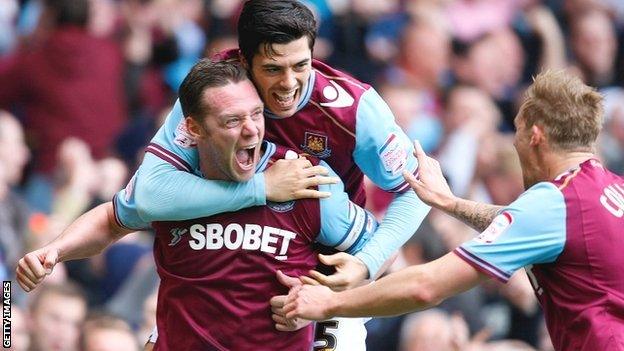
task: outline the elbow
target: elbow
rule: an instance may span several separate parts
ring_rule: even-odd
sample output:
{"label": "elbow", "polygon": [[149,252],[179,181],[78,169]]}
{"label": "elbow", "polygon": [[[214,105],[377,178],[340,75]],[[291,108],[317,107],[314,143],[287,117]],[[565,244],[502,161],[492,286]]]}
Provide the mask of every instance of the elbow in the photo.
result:
{"label": "elbow", "polygon": [[159,214],[158,212],[159,208],[156,204],[159,198],[159,187],[151,182],[141,182],[137,179],[135,186],[135,204],[138,215],[144,220],[149,222],[155,218],[159,218]]}
{"label": "elbow", "polygon": [[440,304],[443,300],[439,295],[422,287],[420,287],[413,290],[411,296],[414,305],[418,306],[422,308],[427,308],[434,307]]}
{"label": "elbow", "polygon": [[440,304],[445,298],[435,283],[435,277],[428,276],[426,272],[423,272],[420,277],[412,282],[410,289],[411,293],[410,295],[413,303],[420,308],[427,308],[434,307]]}

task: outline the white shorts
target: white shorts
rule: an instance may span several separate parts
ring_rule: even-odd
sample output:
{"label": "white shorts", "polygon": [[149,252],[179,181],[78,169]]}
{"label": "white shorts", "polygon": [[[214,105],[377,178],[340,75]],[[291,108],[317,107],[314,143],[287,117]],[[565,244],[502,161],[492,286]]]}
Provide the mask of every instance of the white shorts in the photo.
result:
{"label": "white shorts", "polygon": [[344,318],[338,317],[325,321],[317,322],[315,328],[315,333],[314,350],[333,351],[366,351],[366,346],[365,342],[367,333],[364,324],[371,318]]}
{"label": "white shorts", "polygon": [[[367,334],[364,324],[371,318],[336,318],[316,323],[315,330],[314,350],[333,351],[366,351],[366,346],[365,341]],[[156,343],[158,336],[158,332],[155,326],[148,339],[147,343]]]}

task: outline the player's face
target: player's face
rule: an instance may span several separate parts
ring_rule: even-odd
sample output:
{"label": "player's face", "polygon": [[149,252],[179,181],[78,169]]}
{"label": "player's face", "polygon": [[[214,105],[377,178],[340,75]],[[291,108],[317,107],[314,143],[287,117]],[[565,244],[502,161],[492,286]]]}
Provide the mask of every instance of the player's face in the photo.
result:
{"label": "player's face", "polygon": [[527,126],[520,112],[515,118],[514,122],[516,129],[514,140],[514,146],[517,152],[521,164],[524,186],[526,190],[539,181],[537,172],[538,168],[535,163],[534,151],[531,145],[531,130]]}
{"label": "player's face", "polygon": [[284,44],[275,44],[271,46],[274,52],[266,52],[264,45],[260,45],[260,50],[253,58],[250,68],[251,76],[266,107],[277,117],[284,118],[292,116],[297,111],[297,106],[306,87],[311,73],[311,65],[312,55],[307,36]]}
{"label": "player's face", "polygon": [[264,134],[264,128],[263,105],[251,81],[246,80],[238,83],[233,83],[220,87],[206,89],[202,97],[204,105],[211,107],[201,126],[189,124],[189,129],[195,134],[203,173],[209,179],[240,181],[247,181],[254,175],[256,166],[260,156],[261,144]]}

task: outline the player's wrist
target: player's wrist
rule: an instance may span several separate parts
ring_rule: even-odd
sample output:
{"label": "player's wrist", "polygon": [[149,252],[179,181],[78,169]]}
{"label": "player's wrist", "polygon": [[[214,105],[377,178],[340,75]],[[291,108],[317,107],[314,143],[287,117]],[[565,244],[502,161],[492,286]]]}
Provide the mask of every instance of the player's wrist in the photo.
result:
{"label": "player's wrist", "polygon": [[332,292],[331,296],[328,300],[325,309],[325,319],[331,319],[341,313],[340,309],[343,304],[343,298],[344,292]]}
{"label": "player's wrist", "polygon": [[439,208],[448,214],[454,214],[457,209],[458,208],[460,199],[455,196],[451,195],[446,199],[444,200]]}

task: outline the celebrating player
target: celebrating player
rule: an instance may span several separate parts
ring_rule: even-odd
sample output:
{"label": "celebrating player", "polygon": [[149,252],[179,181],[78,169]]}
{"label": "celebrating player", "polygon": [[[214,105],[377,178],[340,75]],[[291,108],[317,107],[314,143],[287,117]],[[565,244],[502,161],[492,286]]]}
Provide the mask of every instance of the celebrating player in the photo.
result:
{"label": "celebrating player", "polygon": [[[354,257],[346,255],[330,256],[326,261],[338,267],[336,274],[329,276],[313,271],[313,278],[338,290],[355,286],[368,277],[376,277],[381,267],[416,230],[430,209],[412,192],[400,173],[405,170],[415,175],[417,166],[411,143],[395,122],[392,112],[373,88],[312,58],[312,51],[316,36],[316,23],[310,10],[296,0],[252,0],[245,3],[238,21],[239,49],[219,54],[222,59],[240,60],[247,69],[265,105],[266,136],[269,140],[322,159],[333,168],[342,180],[351,200],[362,207],[365,203],[364,174],[380,187],[396,194],[374,236]],[[147,153],[134,181],[136,209],[144,221],[178,220],[211,215],[269,203],[285,201],[309,195],[286,189],[266,173],[258,173],[248,182],[233,184],[206,181],[189,173],[199,163],[193,139],[185,129],[180,104],[176,103],[171,113],[148,147]],[[361,335],[349,339],[349,350],[364,349],[365,329],[361,323],[348,335]],[[123,198],[117,197],[118,207],[124,207]],[[343,321],[338,324],[342,329],[352,321]],[[279,329],[289,329],[285,325],[278,323]],[[332,326],[317,327],[320,332]],[[361,341],[356,347],[355,338]]]}
{"label": "celebrating player", "polygon": [[[158,337],[155,350],[238,350],[257,349],[303,350],[312,347],[313,325],[287,333],[277,332],[271,319],[270,297],[286,291],[276,279],[276,271],[280,270],[296,276],[306,273],[318,263],[312,244],[316,242],[344,251],[355,252],[366,242],[377,225],[371,214],[351,202],[340,183],[323,187],[333,195],[324,200],[308,199],[258,206],[235,212],[182,221],[152,222],[151,226],[156,230],[154,253],[160,279],[157,315]],[[200,169],[206,179],[241,182],[249,179],[278,159],[297,157],[296,151],[263,141],[264,133],[263,104],[241,65],[225,62],[212,62],[204,59],[194,66],[180,87],[180,99],[188,132],[196,142],[200,160]],[[123,229],[123,224],[140,222],[135,212],[125,209],[112,209],[110,203],[95,210],[107,212],[114,221],[102,221],[100,216],[84,215],[79,221],[96,218],[103,228],[86,234],[68,230],[49,245],[26,256],[20,261],[17,272],[18,281],[27,291],[37,286],[57,261],[79,258],[97,252],[128,231]],[[131,188],[119,193],[127,203],[132,203],[134,194]],[[107,235],[107,226],[114,226],[115,236]]]}
{"label": "celebrating player", "polygon": [[[368,276],[374,276],[385,261],[413,234],[430,209],[411,191],[401,175],[402,170],[416,173],[417,161],[412,155],[412,146],[404,132],[396,125],[391,111],[373,88],[312,58],[312,50],[316,35],[316,23],[310,10],[296,0],[253,0],[245,3],[238,24],[239,50],[221,53],[222,57],[242,61],[265,104],[266,135],[269,140],[325,160],[343,180],[352,201],[362,207],[365,202],[362,172],[382,188],[397,194],[371,243],[359,253],[343,275],[324,282],[345,288],[355,285]],[[234,185],[221,182],[207,182],[186,172],[198,163],[196,147],[184,127],[182,111],[178,102],[148,148],[146,156],[136,178],[135,190],[137,210],[144,220],[179,220],[236,210],[250,206],[263,205],[269,201],[286,201],[298,196],[282,189],[262,173],[256,174],[251,181]],[[174,208],[171,203],[181,204]]]}
{"label": "celebrating player", "polygon": [[424,265],[409,267],[361,288],[335,293],[327,288],[307,286],[291,289],[285,308],[287,316],[323,319],[332,316],[357,316],[390,315],[428,308],[455,294],[468,289],[490,277],[505,283],[514,272],[524,266],[545,313],[546,323],[556,350],[624,350],[624,259],[621,253],[624,248],[624,179],[605,169],[592,153],[602,122],[602,96],[579,80],[562,72],[546,72],[536,77],[515,120],[516,129],[515,146],[521,162],[526,191],[509,206],[499,207],[456,198],[445,183],[438,162],[426,156],[419,146],[416,151],[420,170],[420,180],[405,174],[411,186],[423,200],[482,231],[480,235],[439,259]]}

